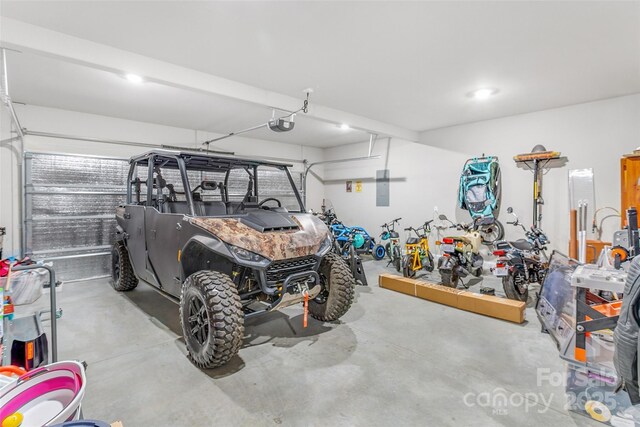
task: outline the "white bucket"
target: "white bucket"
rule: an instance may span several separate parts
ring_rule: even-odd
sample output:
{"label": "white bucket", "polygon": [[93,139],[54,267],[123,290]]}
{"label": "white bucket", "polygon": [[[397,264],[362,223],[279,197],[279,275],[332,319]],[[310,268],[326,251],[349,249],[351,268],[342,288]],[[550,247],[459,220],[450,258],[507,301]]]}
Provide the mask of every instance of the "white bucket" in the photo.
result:
{"label": "white bucket", "polygon": [[84,366],[76,361],[56,362],[34,370],[22,376],[13,385],[5,387],[0,391],[0,421],[17,412],[21,413],[24,417],[21,427],[42,427],[79,419],[82,400],[86,389],[86,380]]}

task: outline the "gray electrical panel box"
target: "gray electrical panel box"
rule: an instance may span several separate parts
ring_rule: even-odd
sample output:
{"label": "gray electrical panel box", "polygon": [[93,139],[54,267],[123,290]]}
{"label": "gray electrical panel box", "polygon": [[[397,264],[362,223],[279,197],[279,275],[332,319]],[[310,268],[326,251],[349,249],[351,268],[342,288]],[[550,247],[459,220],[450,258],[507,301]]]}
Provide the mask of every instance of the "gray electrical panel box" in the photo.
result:
{"label": "gray electrical panel box", "polygon": [[383,170],[376,170],[376,206],[385,207],[389,207],[389,172],[388,168]]}

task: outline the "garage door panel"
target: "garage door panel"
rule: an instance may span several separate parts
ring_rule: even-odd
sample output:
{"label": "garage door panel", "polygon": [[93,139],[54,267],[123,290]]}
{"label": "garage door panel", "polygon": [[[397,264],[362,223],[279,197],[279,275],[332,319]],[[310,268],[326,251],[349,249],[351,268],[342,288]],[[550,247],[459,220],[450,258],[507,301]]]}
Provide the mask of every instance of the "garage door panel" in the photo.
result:
{"label": "garage door panel", "polygon": [[59,278],[64,281],[106,276],[110,274],[111,246],[114,240],[116,231],[115,208],[126,201],[126,179],[128,172],[128,160],[85,156],[41,153],[25,153],[25,187],[24,232],[25,254],[39,260],[52,261]]}
{"label": "garage door panel", "polygon": [[107,246],[112,244],[114,236],[116,232],[116,223],[112,218],[106,219],[75,219],[71,220],[54,218],[38,221],[34,221],[32,227],[31,250],[37,252],[48,250],[91,247],[100,246]]}
{"label": "garage door panel", "polygon": [[32,157],[34,166],[31,173],[31,183],[36,184],[49,184],[53,182],[59,184],[71,184],[92,185],[101,189],[104,185],[117,186],[121,188],[125,188],[128,166],[128,162],[124,159],[114,159],[85,156],[76,156],[34,153],[27,153],[27,158]]}
{"label": "garage door panel", "polygon": [[125,194],[115,195],[91,195],[73,193],[69,194],[32,194],[32,215],[35,217],[42,216],[49,217],[72,216],[85,216],[110,214],[115,215],[115,207],[124,203],[125,199]]}

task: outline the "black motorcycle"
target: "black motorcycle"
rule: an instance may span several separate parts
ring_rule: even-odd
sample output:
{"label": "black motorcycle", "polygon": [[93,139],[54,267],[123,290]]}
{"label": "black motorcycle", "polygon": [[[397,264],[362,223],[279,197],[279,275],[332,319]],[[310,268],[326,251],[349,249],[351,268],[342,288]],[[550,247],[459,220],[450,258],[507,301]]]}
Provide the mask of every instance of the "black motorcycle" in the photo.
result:
{"label": "black motorcycle", "polygon": [[497,256],[496,267],[492,270],[494,276],[501,278],[506,296],[510,299],[527,302],[528,298],[529,285],[533,283],[543,283],[548,267],[548,258],[546,254],[546,245],[550,243],[544,232],[539,228],[532,226],[529,230],[519,222],[518,218],[510,206],[506,211],[515,217],[515,221],[507,222],[512,225],[521,227],[525,233],[526,239],[521,239],[514,241],[501,241],[496,244],[496,250],[492,253]]}

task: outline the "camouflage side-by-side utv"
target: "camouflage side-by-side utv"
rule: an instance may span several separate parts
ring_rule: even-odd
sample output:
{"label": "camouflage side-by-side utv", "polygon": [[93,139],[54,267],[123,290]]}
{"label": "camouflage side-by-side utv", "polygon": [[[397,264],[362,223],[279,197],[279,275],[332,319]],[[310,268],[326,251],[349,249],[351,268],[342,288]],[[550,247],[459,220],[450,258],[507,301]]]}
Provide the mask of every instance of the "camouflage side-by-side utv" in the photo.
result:
{"label": "camouflage side-by-side utv", "polygon": [[225,364],[239,351],[243,338],[245,318],[303,302],[307,294],[309,315],[321,321],[334,321],[346,313],[353,302],[355,281],[346,263],[331,250],[332,242],[328,228],[316,217],[306,213],[298,191],[286,164],[206,154],[199,152],[156,150],[131,158],[128,179],[127,203],[117,208],[117,237],[112,254],[112,286],[119,291],[131,291],[142,280],[179,300],[181,324],[189,356],[198,367],[215,367]]}

